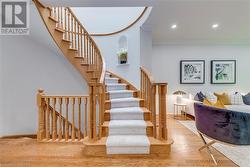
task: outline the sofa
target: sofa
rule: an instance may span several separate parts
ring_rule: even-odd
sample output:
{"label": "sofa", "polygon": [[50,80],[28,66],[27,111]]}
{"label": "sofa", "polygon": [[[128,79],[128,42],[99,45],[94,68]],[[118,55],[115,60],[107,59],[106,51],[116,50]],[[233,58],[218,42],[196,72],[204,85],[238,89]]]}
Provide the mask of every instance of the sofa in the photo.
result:
{"label": "sofa", "polygon": [[[249,113],[250,113],[250,105],[246,105],[243,101],[243,98],[242,101],[237,101],[233,103],[230,105],[225,105],[226,109],[234,111]],[[185,103],[187,105],[186,109],[186,113],[195,117],[194,107],[194,103],[203,103],[199,101],[198,101],[193,98],[184,98],[186,97],[182,98],[182,103]],[[213,103],[214,102],[217,100],[216,97],[212,97],[212,93],[205,93]],[[233,93],[228,93],[231,99],[231,101],[233,100],[231,94]]]}

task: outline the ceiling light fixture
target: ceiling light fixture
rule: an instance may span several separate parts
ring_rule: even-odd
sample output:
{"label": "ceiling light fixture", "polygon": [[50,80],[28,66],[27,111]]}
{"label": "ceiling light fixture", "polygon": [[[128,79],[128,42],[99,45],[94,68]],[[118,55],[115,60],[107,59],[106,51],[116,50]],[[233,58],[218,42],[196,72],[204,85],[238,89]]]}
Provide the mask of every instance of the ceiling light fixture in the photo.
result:
{"label": "ceiling light fixture", "polygon": [[219,26],[219,24],[213,24],[212,27],[213,29],[217,29]]}
{"label": "ceiling light fixture", "polygon": [[176,29],[177,28],[177,24],[173,24],[172,26],[171,24],[171,29]]}

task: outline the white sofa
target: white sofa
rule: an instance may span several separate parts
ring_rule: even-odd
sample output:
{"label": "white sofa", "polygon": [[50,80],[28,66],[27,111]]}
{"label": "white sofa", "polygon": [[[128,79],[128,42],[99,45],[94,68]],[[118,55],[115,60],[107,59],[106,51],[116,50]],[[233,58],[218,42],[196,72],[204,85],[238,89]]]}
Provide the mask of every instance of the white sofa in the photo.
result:
{"label": "white sofa", "polygon": [[[195,116],[194,111],[194,104],[195,102],[200,103],[201,103],[201,102],[193,100],[194,99],[182,98],[182,103],[186,104],[187,105],[186,110],[187,114],[194,116]],[[226,109],[227,109],[235,111],[244,112],[249,112],[250,114],[250,105],[245,105],[243,102],[242,104],[232,105],[225,105]]]}

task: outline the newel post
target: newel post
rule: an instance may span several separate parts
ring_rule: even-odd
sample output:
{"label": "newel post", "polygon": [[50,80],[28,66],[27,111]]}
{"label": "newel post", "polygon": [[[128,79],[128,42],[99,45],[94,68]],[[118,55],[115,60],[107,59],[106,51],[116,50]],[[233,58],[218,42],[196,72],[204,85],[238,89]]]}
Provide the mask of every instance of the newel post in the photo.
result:
{"label": "newel post", "polygon": [[37,99],[38,115],[38,125],[37,140],[40,141],[45,137],[45,121],[44,117],[45,115],[43,105],[44,104],[43,101],[44,91],[43,89],[39,89],[37,95]]}
{"label": "newel post", "polygon": [[167,140],[168,136],[167,135],[167,122],[166,118],[167,120],[166,102],[167,86],[167,84],[165,83],[160,83],[158,86],[159,102],[159,139],[163,140]]}

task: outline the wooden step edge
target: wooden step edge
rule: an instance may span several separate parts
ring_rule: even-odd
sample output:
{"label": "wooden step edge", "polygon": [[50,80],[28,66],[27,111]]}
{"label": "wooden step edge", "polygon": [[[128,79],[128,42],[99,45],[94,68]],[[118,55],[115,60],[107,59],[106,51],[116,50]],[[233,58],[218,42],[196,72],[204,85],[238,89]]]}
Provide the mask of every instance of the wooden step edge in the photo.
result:
{"label": "wooden step edge", "polygon": [[64,33],[66,31],[61,28],[57,27],[56,27],[55,30],[59,32]]}
{"label": "wooden step edge", "polygon": [[64,39],[63,37],[62,41],[64,42],[71,43],[71,41],[67,39]]}
{"label": "wooden step edge", "polygon": [[78,49],[74,48],[68,48],[68,50],[74,51],[78,51]]}
{"label": "wooden step edge", "polygon": [[49,19],[55,22],[56,24],[58,21],[56,19],[51,16],[49,16]]}
{"label": "wooden step edge", "polygon": [[[111,100],[105,100],[105,110],[107,110],[111,109]],[[138,98],[139,100],[139,106],[137,107],[144,107],[145,105],[145,100],[143,99]]]}
{"label": "wooden step edge", "polygon": [[92,73],[96,71],[94,70],[88,70],[85,72],[90,73]]}
{"label": "wooden step edge", "polygon": [[[151,119],[151,112],[147,110],[148,111],[144,111],[143,113],[144,121],[150,121]],[[110,121],[111,119],[110,110],[105,110],[104,115],[104,121]]]}
{"label": "wooden step edge", "polygon": [[81,63],[81,66],[89,66],[89,64],[87,63]]}

